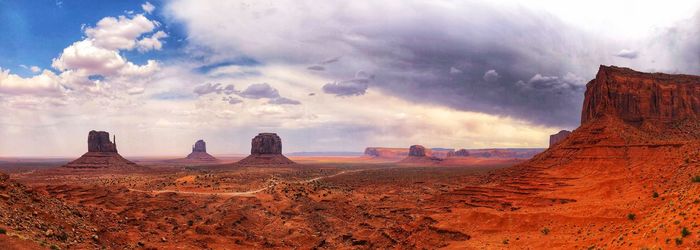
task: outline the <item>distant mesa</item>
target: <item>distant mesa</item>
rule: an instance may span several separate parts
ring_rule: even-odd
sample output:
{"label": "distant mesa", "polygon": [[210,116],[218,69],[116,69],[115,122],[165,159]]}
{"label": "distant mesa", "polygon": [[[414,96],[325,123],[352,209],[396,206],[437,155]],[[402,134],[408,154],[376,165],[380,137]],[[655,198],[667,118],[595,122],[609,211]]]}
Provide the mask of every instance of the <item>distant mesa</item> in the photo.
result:
{"label": "distant mesa", "polygon": [[460,149],[456,151],[451,152],[453,153],[448,154],[448,157],[469,157],[470,155],[469,151],[465,149]]}
{"label": "distant mesa", "polygon": [[450,148],[433,148],[426,150],[426,155],[439,158],[446,158],[453,154],[455,150]]}
{"label": "distant mesa", "polygon": [[566,130],[562,130],[557,133],[552,135],[550,135],[549,142],[549,146],[550,148],[554,145],[558,143],[563,140],[571,134],[571,131]]}
{"label": "distant mesa", "polygon": [[295,164],[295,162],[282,155],[282,142],[280,137],[274,133],[260,133],[252,139],[251,146],[251,154],[247,157],[237,162],[237,164],[244,165],[276,165]]}
{"label": "distant mesa", "polygon": [[192,151],[186,158],[187,160],[202,161],[218,161],[218,159],[207,153],[206,148],[206,144],[204,140],[200,139],[192,146]]}
{"label": "distant mesa", "polygon": [[114,169],[125,169],[137,168],[141,167],[118,154],[116,142],[116,135],[114,138],[114,142],[110,141],[109,133],[104,131],[93,131],[95,130],[89,132],[88,137],[88,152],[84,154],[79,158],[63,166],[64,168],[83,169],[101,169],[105,168]]}
{"label": "distant mesa", "polygon": [[367,147],[364,152],[365,156],[371,157],[382,158],[395,158],[400,159],[404,158],[409,155],[408,154],[408,149],[406,148],[398,148],[378,147]]}

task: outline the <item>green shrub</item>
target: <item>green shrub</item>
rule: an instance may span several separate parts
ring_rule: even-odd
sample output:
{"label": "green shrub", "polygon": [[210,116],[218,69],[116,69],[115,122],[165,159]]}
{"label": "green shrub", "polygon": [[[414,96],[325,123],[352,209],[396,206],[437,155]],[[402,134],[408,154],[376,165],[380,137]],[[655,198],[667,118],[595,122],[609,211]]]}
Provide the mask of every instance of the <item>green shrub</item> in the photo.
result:
{"label": "green shrub", "polygon": [[697,175],[693,177],[691,179],[692,182],[700,182],[700,175]]}
{"label": "green shrub", "polygon": [[690,235],[690,231],[685,227],[683,227],[683,229],[681,231],[681,235],[682,237],[686,237],[686,236]]}
{"label": "green shrub", "polygon": [[636,217],[637,216],[633,213],[629,213],[627,216],[628,219],[630,220],[634,220]]}
{"label": "green shrub", "polygon": [[5,228],[0,228],[0,234],[6,234],[7,232]]}

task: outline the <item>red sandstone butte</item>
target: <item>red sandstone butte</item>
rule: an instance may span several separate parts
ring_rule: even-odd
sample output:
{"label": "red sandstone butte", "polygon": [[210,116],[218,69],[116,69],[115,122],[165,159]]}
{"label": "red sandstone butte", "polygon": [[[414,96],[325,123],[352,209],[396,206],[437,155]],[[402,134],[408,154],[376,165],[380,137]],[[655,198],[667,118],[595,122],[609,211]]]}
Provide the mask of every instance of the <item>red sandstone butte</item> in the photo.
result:
{"label": "red sandstone butte", "polygon": [[281,139],[276,133],[260,133],[252,139],[251,146],[251,154],[247,157],[237,162],[237,164],[244,165],[275,165],[296,164],[293,161],[282,155],[282,144]]}
{"label": "red sandstone butte", "polygon": [[186,158],[187,160],[202,161],[218,161],[218,159],[207,153],[206,148],[206,144],[204,140],[200,139],[192,146],[192,151]]}
{"label": "red sandstone butte", "polygon": [[84,154],[79,158],[63,166],[64,168],[83,169],[101,169],[105,168],[114,169],[128,169],[141,167],[136,164],[122,157],[117,151],[116,136],[113,142],[109,140],[109,133],[104,131],[93,131],[95,130],[89,132],[88,139],[88,152]]}

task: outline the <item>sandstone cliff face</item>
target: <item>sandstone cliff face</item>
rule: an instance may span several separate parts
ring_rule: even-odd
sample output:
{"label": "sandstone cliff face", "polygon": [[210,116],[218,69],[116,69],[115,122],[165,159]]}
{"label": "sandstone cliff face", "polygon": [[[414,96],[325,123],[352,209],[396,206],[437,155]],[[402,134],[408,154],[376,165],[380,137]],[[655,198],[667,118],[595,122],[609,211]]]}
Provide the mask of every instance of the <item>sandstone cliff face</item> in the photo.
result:
{"label": "sandstone cliff face", "polygon": [[206,149],[206,144],[203,140],[199,139],[201,140],[195,141],[197,142],[193,145],[192,152],[207,152]]}
{"label": "sandstone cliff face", "polygon": [[564,130],[562,130],[557,133],[557,134],[550,135],[549,143],[549,147],[551,147],[556,144],[563,140],[571,134],[571,131]]}
{"label": "sandstone cliff face", "polygon": [[646,124],[657,126],[664,126],[674,122],[690,119],[696,119],[700,113],[700,76],[682,75],[674,75],[659,73],[644,73],[625,68],[610,66],[600,66],[599,71],[594,79],[587,84],[580,123],[584,124],[594,119],[606,115],[610,115],[618,117],[628,124],[639,126]]}
{"label": "sandstone cliff face", "polygon": [[409,149],[409,156],[419,157],[423,157],[426,156],[426,152],[425,147],[424,147],[421,145],[411,145]]}
{"label": "sandstone cliff face", "polygon": [[282,145],[281,138],[277,134],[273,133],[261,133],[254,137],[252,141],[251,154],[282,154]]}
{"label": "sandstone cliff face", "polygon": [[109,137],[109,133],[104,131],[96,131],[94,130],[89,132],[88,139],[88,152],[117,152],[116,143],[111,142]]}

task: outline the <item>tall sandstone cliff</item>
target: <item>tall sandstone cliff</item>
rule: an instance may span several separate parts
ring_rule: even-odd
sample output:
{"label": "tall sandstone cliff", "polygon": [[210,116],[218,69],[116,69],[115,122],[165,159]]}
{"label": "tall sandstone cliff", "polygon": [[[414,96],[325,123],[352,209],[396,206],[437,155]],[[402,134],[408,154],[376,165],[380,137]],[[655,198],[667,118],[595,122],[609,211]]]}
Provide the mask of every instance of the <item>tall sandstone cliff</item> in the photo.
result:
{"label": "tall sandstone cliff", "polygon": [[644,73],[625,68],[610,66],[600,66],[599,71],[594,79],[588,83],[582,110],[581,123],[586,123],[606,115],[614,116],[631,125],[640,126],[646,124],[658,126],[667,126],[672,123],[688,119],[696,119],[700,114],[700,76],[662,74],[664,73]]}

